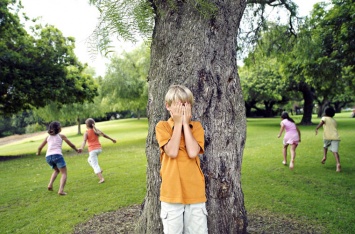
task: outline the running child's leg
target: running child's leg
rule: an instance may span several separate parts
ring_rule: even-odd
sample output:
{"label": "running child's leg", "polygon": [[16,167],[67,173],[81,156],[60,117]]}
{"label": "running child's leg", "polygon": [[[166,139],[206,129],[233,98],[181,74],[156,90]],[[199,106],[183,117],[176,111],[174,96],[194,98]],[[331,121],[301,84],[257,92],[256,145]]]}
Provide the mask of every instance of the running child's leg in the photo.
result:
{"label": "running child's leg", "polygon": [[328,148],[324,147],[323,150],[324,148],[323,153],[323,158],[321,162],[323,164],[325,164],[325,160],[326,162],[327,156]]}
{"label": "running child's leg", "polygon": [[104,181],[104,179],[102,175],[102,171],[99,165],[98,160],[98,156],[102,151],[101,149],[97,149],[90,152],[89,155],[88,161],[92,168],[93,168],[94,172],[98,177],[99,179],[99,183],[103,183]]}
{"label": "running child's leg", "polygon": [[291,170],[294,168],[294,162],[296,155],[296,149],[298,145],[296,144],[292,144],[290,149],[291,155],[291,161],[289,167]]}
{"label": "running child's leg", "polygon": [[51,191],[53,190],[53,184],[55,180],[56,179],[58,174],[59,174],[59,169],[56,167],[54,167],[53,170],[54,170],[51,176],[50,181],[48,185],[48,190]]}
{"label": "running child's leg", "polygon": [[60,185],[58,192],[59,195],[66,195],[66,193],[64,191],[64,187],[66,183],[67,177],[67,170],[66,166],[64,167],[63,167],[59,169],[61,174]]}
{"label": "running child's leg", "polygon": [[338,153],[339,152],[333,152],[334,158],[335,156],[336,164],[336,172],[341,172],[341,170],[340,157]]}
{"label": "running child's leg", "polygon": [[283,164],[286,165],[287,163],[287,152],[288,144],[287,144],[283,146],[283,159],[284,157]]}

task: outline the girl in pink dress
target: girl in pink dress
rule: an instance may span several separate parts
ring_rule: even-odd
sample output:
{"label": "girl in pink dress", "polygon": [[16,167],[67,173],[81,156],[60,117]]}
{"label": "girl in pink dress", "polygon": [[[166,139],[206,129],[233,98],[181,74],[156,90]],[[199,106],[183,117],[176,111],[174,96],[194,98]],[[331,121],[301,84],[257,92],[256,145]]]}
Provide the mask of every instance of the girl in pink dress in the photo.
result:
{"label": "girl in pink dress", "polygon": [[287,166],[287,151],[288,145],[291,145],[290,151],[291,155],[291,160],[289,166],[291,170],[294,168],[294,162],[296,155],[296,149],[298,145],[299,142],[301,142],[301,136],[300,132],[293,119],[289,117],[288,113],[284,111],[281,115],[282,120],[280,124],[281,126],[279,134],[278,133],[278,138],[280,138],[285,129],[285,133],[283,141],[283,157],[284,159],[282,163]]}

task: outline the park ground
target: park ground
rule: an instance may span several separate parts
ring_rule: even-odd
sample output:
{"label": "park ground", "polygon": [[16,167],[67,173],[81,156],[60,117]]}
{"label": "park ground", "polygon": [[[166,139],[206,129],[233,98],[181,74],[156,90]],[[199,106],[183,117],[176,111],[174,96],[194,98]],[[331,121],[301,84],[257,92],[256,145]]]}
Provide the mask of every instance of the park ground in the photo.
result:
{"label": "park ground", "polygon": [[[97,215],[85,223],[77,225],[74,231],[75,234],[83,233],[87,234],[102,233],[117,233],[132,234],[141,210],[141,204],[135,205],[119,209],[118,210]],[[303,221],[299,221],[288,217],[276,216],[269,213],[248,213],[248,226],[247,231],[249,234],[266,233],[286,233],[290,234],[295,233],[324,233],[321,226],[317,227],[308,224]],[[9,136],[10,137],[0,138],[0,145],[8,144],[38,135],[43,134],[43,132],[38,133]],[[8,159],[16,160],[16,158],[12,156],[13,157],[0,157],[1,160],[10,160]]]}

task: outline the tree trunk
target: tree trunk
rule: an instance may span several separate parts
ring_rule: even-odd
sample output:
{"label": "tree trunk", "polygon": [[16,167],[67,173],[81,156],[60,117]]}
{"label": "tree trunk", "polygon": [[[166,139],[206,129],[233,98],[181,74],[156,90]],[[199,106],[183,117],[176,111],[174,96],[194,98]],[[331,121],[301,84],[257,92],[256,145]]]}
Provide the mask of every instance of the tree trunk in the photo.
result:
{"label": "tree trunk", "polygon": [[317,101],[318,105],[317,117],[320,118],[321,118],[326,107],[329,106],[329,102],[325,97],[322,101],[318,100],[320,101]]}
{"label": "tree trunk", "polygon": [[158,121],[168,119],[169,115],[165,108],[164,97],[170,85],[175,84],[181,84],[190,88],[195,97],[195,104],[193,108],[193,119],[201,121],[205,131],[205,154],[201,156],[201,166],[205,175],[206,183],[208,222],[209,233],[246,233],[247,221],[241,184],[241,173],[242,155],[246,138],[246,122],[244,101],[237,71],[236,56],[236,37],[242,15],[246,4],[246,0],[213,0],[219,10],[214,19],[205,18],[187,1],[176,1],[176,7],[171,7],[171,1],[161,1],[156,2],[157,13],[152,40],[151,55],[151,63],[148,80],[149,84],[148,109],[149,128],[146,144],[146,154],[148,163],[147,174],[147,191],[143,206],[142,213],[135,231],[140,234],[145,233],[157,234],[162,233],[162,224],[160,218],[160,203],[159,198],[160,180],[159,169],[160,171],[159,150],[155,135],[155,127]]}
{"label": "tree trunk", "polygon": [[141,116],[141,113],[139,107],[137,110],[137,120],[140,120]]}
{"label": "tree trunk", "polygon": [[252,111],[251,111],[254,106],[255,106],[256,102],[257,101],[252,100],[254,101],[245,102],[246,113],[246,117],[252,117]]}
{"label": "tree trunk", "polygon": [[80,118],[78,115],[77,119],[78,129],[78,135],[81,135],[81,129]]}
{"label": "tree trunk", "polygon": [[272,117],[274,116],[273,111],[273,107],[275,103],[276,102],[270,101],[264,101],[265,110],[265,114],[264,117]]}
{"label": "tree trunk", "polygon": [[299,84],[299,91],[302,92],[303,98],[304,99],[303,114],[301,122],[302,125],[312,125],[312,114],[314,97],[313,93],[311,89],[307,84],[302,82],[302,83]]}

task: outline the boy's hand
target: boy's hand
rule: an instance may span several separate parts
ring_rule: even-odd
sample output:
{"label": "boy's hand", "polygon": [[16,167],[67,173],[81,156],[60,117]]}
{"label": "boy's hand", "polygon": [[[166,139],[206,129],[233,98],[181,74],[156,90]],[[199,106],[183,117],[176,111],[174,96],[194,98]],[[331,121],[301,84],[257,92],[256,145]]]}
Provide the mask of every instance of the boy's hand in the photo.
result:
{"label": "boy's hand", "polygon": [[176,124],[182,124],[183,120],[183,116],[184,108],[183,104],[179,102],[180,103],[177,103],[173,102],[170,107],[169,110],[171,116]]}
{"label": "boy's hand", "polygon": [[191,120],[192,115],[191,114],[191,104],[189,103],[185,103],[184,106],[183,124],[189,124]]}

